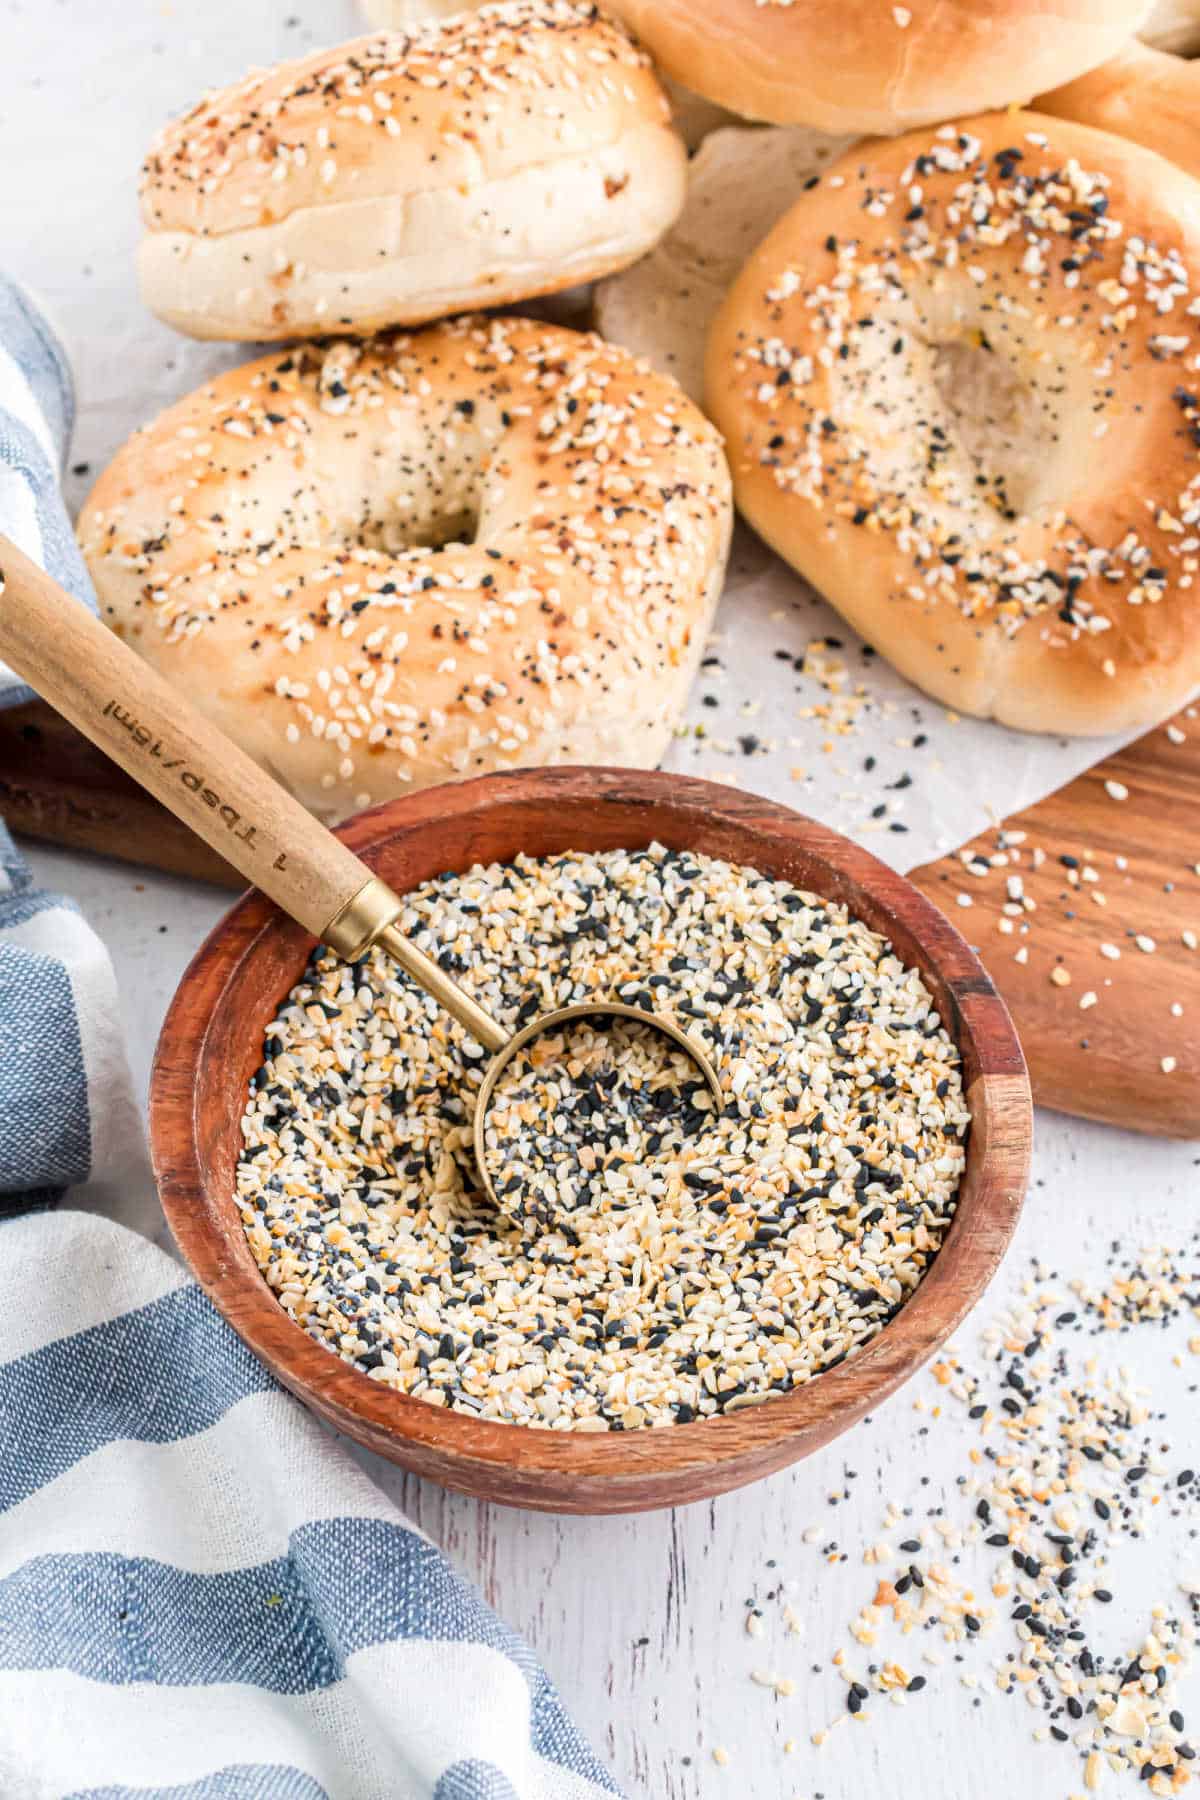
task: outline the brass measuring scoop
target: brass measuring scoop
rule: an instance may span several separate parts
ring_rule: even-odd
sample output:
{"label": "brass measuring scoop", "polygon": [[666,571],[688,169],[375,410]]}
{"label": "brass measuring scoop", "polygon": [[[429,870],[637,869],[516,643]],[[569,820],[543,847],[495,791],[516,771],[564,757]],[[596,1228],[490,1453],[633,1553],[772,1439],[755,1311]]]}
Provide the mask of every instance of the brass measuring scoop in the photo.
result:
{"label": "brass measuring scoop", "polygon": [[681,1027],[665,1017],[619,1001],[590,1001],[543,1013],[511,1036],[426,954],[404,936],[396,922],[406,903],[344,844],[137,655],[0,534],[0,656],[59,712],[290,916],[343,958],[354,962],[377,944],[492,1056],[477,1098],[473,1147],[479,1176],[493,1205],[499,1205],[484,1154],[484,1122],[498,1077],[510,1060],[535,1037],[583,1016],[627,1017],[656,1028],[691,1056],[721,1111],[724,1097],[712,1063]]}

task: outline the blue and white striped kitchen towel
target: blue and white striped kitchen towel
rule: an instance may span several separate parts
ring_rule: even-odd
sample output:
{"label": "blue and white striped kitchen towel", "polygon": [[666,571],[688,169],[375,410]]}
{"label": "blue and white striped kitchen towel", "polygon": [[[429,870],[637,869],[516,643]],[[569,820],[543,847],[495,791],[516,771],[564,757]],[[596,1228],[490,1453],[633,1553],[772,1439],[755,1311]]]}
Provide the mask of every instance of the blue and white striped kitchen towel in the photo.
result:
{"label": "blue and white striped kitchen towel", "polygon": [[[82,1187],[80,1202],[152,1230],[158,1213],[121,1033],[119,1004],[109,956],[69,900],[34,889],[29,870],[0,823],[0,1195],[21,1194],[25,1204],[53,1200],[64,1187]],[[25,292],[0,273],[0,530],[93,610],[98,608],[63,502],[58,481],[74,418],[74,393],[68,360],[54,333]],[[0,707],[30,699],[28,687],[0,662]]]}
{"label": "blue and white striped kitchen towel", "polygon": [[165,1253],[112,1221],[63,1210],[24,1215],[0,1226],[0,1793],[8,1800],[324,1800],[597,1800],[616,1791],[571,1724],[538,1662],[302,1407],[282,1391]]}
{"label": "blue and white striped kitchen towel", "polygon": [[[95,597],[59,492],[59,476],[74,417],[74,390],[66,355],[52,330],[25,292],[0,273],[0,530],[95,612]],[[32,697],[29,688],[0,662],[0,706],[21,703]]]}
{"label": "blue and white striped kitchen towel", "polygon": [[[594,1800],[617,1791],[573,1726],[538,1661],[313,1418],[277,1385],[165,1252],[108,1217],[56,1205],[64,1189],[136,1162],[142,1141],[119,1037],[112,965],[75,907],[34,889],[29,871],[0,827],[0,1797],[4,1800]],[[0,281],[0,525],[86,598],[58,498],[56,468],[71,416],[67,364],[28,301]]]}

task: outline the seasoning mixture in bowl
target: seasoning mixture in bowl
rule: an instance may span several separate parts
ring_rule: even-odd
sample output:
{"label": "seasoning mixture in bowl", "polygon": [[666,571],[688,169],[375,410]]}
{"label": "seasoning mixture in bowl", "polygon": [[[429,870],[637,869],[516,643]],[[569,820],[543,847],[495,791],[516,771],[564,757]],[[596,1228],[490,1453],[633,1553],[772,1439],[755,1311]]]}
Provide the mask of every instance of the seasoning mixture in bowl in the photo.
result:
{"label": "seasoning mixture in bowl", "polygon": [[236,1190],[250,1246],[280,1304],[320,1343],[398,1391],[486,1418],[590,1432],[681,1423],[755,1403],[812,1378],[872,1338],[915,1290],[953,1216],[969,1121],[957,1052],[917,971],[905,968],[886,941],[839,906],[746,867],[657,847],[530,859],[435,878],[409,895],[400,926],[512,1030],[537,1014],[591,998],[619,998],[667,1013],[697,1039],[719,1067],[726,1105],[713,1109],[693,1064],[661,1035],[630,1021],[575,1022],[553,1041],[538,1038],[503,1074],[488,1122],[488,1153],[501,1211],[483,1197],[472,1159],[473,1109],[488,1057],[377,949],[353,965],[318,949],[269,1028],[244,1118]]}
{"label": "seasoning mixture in bowl", "polygon": [[626,1019],[597,1017],[572,1020],[565,1028],[538,1035],[506,1064],[494,1091],[486,1120],[486,1158],[500,1210],[536,1229],[581,1210],[617,1212],[666,1197],[672,1171],[682,1169],[688,1137],[713,1122],[714,1099],[694,1060],[654,1025]]}

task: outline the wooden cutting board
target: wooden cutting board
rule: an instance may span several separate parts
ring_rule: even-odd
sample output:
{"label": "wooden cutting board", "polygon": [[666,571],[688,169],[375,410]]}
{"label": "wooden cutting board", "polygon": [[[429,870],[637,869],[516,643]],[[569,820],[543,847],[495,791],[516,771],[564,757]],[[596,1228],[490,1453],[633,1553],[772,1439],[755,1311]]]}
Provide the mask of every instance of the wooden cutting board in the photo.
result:
{"label": "wooden cutting board", "polygon": [[[1200,712],[1185,713],[958,852],[914,870],[912,878],[951,918],[978,952],[1014,1014],[1039,1104],[1144,1132],[1183,1137],[1200,1136],[1200,822]],[[15,832],[239,889],[242,878],[49,709],[37,704],[0,714],[0,813]]]}
{"label": "wooden cutting board", "polygon": [[0,815],[14,832],[39,840],[96,853],[241,890],[247,882],[151,796],[47,706],[40,702],[0,712]]}
{"label": "wooden cutting board", "polygon": [[1181,1137],[1200,1137],[1200,707],[1192,707],[955,854],[911,871],[911,879],[951,917],[978,953],[1011,1009],[1025,1051],[1036,1101],[1045,1106],[1145,1132]]}

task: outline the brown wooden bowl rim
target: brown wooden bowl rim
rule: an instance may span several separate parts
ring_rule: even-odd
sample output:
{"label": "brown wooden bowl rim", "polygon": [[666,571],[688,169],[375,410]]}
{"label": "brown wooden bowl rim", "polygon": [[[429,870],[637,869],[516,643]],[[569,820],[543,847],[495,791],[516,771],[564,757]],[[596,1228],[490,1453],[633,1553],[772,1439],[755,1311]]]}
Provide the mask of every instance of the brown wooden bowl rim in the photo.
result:
{"label": "brown wooden bowl rim", "polygon": [[[790,840],[831,865],[878,905],[896,910],[955,1000],[955,1017],[945,1021],[958,1040],[970,1036],[981,1064],[970,1094],[973,1116],[967,1167],[982,1157],[971,1204],[959,1210],[929,1271],[892,1321],[846,1361],[787,1393],[716,1418],[622,1433],[571,1433],[488,1420],[438,1407],[380,1385],[312,1339],[280,1306],[248,1252],[244,1262],[223,1257],[214,1220],[233,1200],[208,1193],[197,1145],[198,1076],[216,1012],[229,988],[270,935],[282,930],[297,937],[297,968],[314,941],[255,889],[245,893],[209,933],[184,973],[161,1030],[150,1080],[150,1145],[163,1208],[180,1249],[205,1292],[252,1350],[294,1391],[355,1436],[356,1427],[428,1449],[474,1475],[475,1491],[483,1491],[488,1473],[519,1465],[526,1478],[631,1485],[729,1465],[746,1456],[745,1424],[753,1418],[758,1439],[785,1440],[822,1428],[833,1436],[905,1381],[956,1328],[996,1271],[1015,1227],[1026,1186],[1033,1109],[1024,1060],[1007,1008],[980,962],[951,922],[917,888],[852,840],[779,803],[696,778],[652,771],[574,766],[493,774],[420,791],[356,814],[337,833],[372,866],[402,839],[439,819],[507,804],[615,801],[625,806],[668,808]],[[988,1165],[1001,1126],[1012,1153],[1003,1177]],[[954,1293],[955,1274],[969,1254],[976,1264],[970,1285]],[[199,1041],[186,1020],[199,1012],[206,1022]],[[737,1482],[730,1466],[708,1492]]]}

